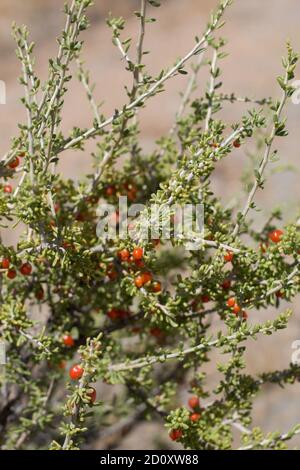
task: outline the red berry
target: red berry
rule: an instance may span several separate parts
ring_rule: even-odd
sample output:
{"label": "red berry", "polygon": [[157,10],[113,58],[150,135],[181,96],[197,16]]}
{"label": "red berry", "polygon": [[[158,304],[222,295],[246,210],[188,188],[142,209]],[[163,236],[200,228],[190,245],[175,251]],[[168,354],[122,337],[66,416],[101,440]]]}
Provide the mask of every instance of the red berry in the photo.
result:
{"label": "red berry", "polygon": [[135,285],[138,289],[139,288],[143,287],[144,283],[144,279],[142,275],[139,275],[135,278],[134,283],[135,281]]}
{"label": "red berry", "polygon": [[32,267],[30,263],[24,263],[20,268],[20,270],[21,274],[25,276],[29,276],[30,275],[32,271]]}
{"label": "red berry", "polygon": [[236,148],[239,148],[241,145],[240,141],[241,140],[237,139],[233,142],[233,146]]}
{"label": "red berry", "polygon": [[143,257],[143,248],[139,247],[135,247],[137,248],[134,248],[133,252],[133,256],[134,260],[141,260]]}
{"label": "red berry", "polygon": [[147,284],[147,283],[152,281],[152,274],[148,272],[146,272],[142,274],[143,282],[143,284]]}
{"label": "red berry", "polygon": [[43,300],[44,296],[44,291],[42,287],[36,292],[36,294],[35,295],[38,300]]}
{"label": "red berry", "polygon": [[233,312],[234,314],[238,314],[241,310],[240,306],[236,303],[233,308]]}
{"label": "red berry", "polygon": [[189,404],[190,408],[195,409],[199,407],[200,403],[200,401],[198,397],[196,396],[192,396],[188,401],[188,406]]}
{"label": "red berry", "polygon": [[175,441],[179,440],[182,436],[183,434],[181,430],[179,429],[173,429],[175,430],[171,430],[171,432],[169,434],[170,439],[174,441]]}
{"label": "red berry", "polygon": [[118,275],[116,271],[108,271],[107,276],[108,276],[110,280],[114,280],[116,279]]}
{"label": "red berry", "polygon": [[14,279],[17,275],[16,271],[13,269],[11,269],[7,271],[7,277],[10,279]]}
{"label": "red berry", "polygon": [[284,298],[284,292],[282,291],[277,291],[275,295],[276,295],[277,298]]}
{"label": "red berry", "polygon": [[268,238],[269,236],[269,239],[275,243],[276,243],[280,242],[283,235],[283,231],[282,231],[278,229],[269,233]]}
{"label": "red berry", "polygon": [[198,413],[194,413],[190,415],[189,419],[193,422],[197,422],[201,417],[202,416]]}
{"label": "red berry", "polygon": [[161,283],[157,281],[155,283],[154,281],[152,288],[153,292],[157,292],[156,293],[161,291]]}
{"label": "red berry", "polygon": [[94,403],[96,400],[96,391],[93,387],[89,387],[89,389],[87,393],[87,395],[89,398],[91,403]]}
{"label": "red berry", "polygon": [[134,261],[136,266],[140,268],[144,268],[145,264],[142,260],[135,260],[133,259],[135,258],[131,257],[131,262]]}
{"label": "red berry", "polygon": [[227,302],[227,306],[231,308],[233,308],[234,307],[236,303],[236,299],[233,297],[232,297],[228,299]]}
{"label": "red berry", "polygon": [[12,193],[12,186],[10,185],[5,185],[3,189],[4,192],[10,194],[8,193]]}
{"label": "red berry", "polygon": [[69,375],[72,380],[79,380],[82,376],[84,371],[81,365],[77,364],[70,368]]}
{"label": "red berry", "polygon": [[231,262],[233,259],[234,255],[232,251],[227,251],[227,252],[224,256],[224,260],[227,262]]}
{"label": "red berry", "polygon": [[207,303],[211,300],[209,295],[205,295],[205,294],[201,296],[201,300],[203,303]]}
{"label": "red berry", "polygon": [[150,329],[150,334],[154,337],[159,338],[163,336],[163,331],[159,328],[155,327]]}
{"label": "red berry", "polygon": [[129,200],[130,202],[131,200],[131,202],[136,200],[137,195],[137,191],[136,189],[132,189],[127,192],[127,196]]}
{"label": "red berry", "polygon": [[72,336],[68,334],[65,334],[63,337],[63,342],[65,346],[70,348],[74,346],[75,342]]}
{"label": "red berry", "polygon": [[221,286],[222,286],[223,289],[226,290],[230,289],[231,285],[231,281],[228,279],[224,280],[224,281]]}
{"label": "red berry", "polygon": [[115,186],[111,185],[107,187],[105,191],[107,196],[111,196],[115,194],[116,190]]}
{"label": "red berry", "polygon": [[10,260],[7,258],[3,258],[1,263],[2,269],[8,269],[10,265]]}
{"label": "red berry", "polygon": [[242,311],[242,317],[245,321],[246,320],[248,319],[248,315],[246,311]]}
{"label": "red berry", "polygon": [[122,262],[126,262],[128,261],[130,257],[130,253],[128,249],[124,249],[118,252],[118,256]]}
{"label": "red berry", "polygon": [[14,169],[19,166],[20,161],[18,157],[16,157],[8,164],[9,168]]}
{"label": "red berry", "polygon": [[114,308],[112,309],[108,312],[107,311],[107,315],[111,320],[115,320],[119,318],[119,310],[118,310]]}

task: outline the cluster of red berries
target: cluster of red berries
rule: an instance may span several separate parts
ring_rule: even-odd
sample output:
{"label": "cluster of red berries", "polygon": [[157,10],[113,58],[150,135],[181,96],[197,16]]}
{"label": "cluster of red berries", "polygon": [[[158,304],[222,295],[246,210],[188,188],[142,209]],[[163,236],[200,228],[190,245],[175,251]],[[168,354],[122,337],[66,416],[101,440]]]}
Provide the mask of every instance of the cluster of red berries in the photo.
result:
{"label": "cluster of red berries", "polygon": [[[126,247],[118,252],[118,257],[121,263],[127,263],[141,269],[145,266],[143,259],[144,251],[142,247],[135,247],[131,253]],[[153,278],[152,274],[148,271],[144,271],[137,275],[134,279],[134,283],[137,288],[140,289],[146,285],[148,285],[151,283],[152,292],[160,293],[161,289],[161,282],[157,281],[152,282]],[[113,263],[110,263],[107,270],[107,275],[109,279],[114,280],[117,278],[118,274]]]}
{"label": "cluster of red berries", "polygon": [[135,263],[138,267],[142,267],[145,265],[142,261],[143,255],[144,257],[144,252],[142,247],[135,247],[132,252],[132,255],[128,249],[123,249],[118,252],[118,256],[121,262]]}
{"label": "cluster of red berries", "polygon": [[232,311],[235,315],[237,315],[241,313],[242,318],[246,320],[248,317],[247,313],[243,310],[241,310],[241,308],[237,302],[236,298],[234,297],[230,297],[227,301],[226,303],[227,305]]}
{"label": "cluster of red berries", "polygon": [[[3,258],[1,262],[1,268],[7,270],[7,277],[10,279],[14,279],[17,275],[17,271],[14,269],[10,268],[10,259],[8,258]],[[32,266],[30,263],[26,262],[21,265],[19,269],[20,273],[24,276],[28,276],[31,274],[32,270]]]}
{"label": "cluster of red berries", "polygon": [[192,396],[188,401],[188,403],[189,407],[193,410],[189,417],[192,422],[196,422],[201,418],[200,409],[200,401],[198,397],[196,396]]}
{"label": "cluster of red berries", "polygon": [[127,319],[130,315],[130,312],[123,309],[118,309],[114,308],[107,312],[107,316],[112,320],[123,320]]}
{"label": "cluster of red berries", "polygon": [[[20,152],[18,156],[14,157],[7,165],[9,169],[15,170],[20,164],[20,158],[24,157],[26,155],[25,152]],[[12,190],[12,186],[9,184],[7,184],[3,186],[3,189],[4,193],[11,194],[13,189]]]}
{"label": "cluster of red berries", "polygon": [[[194,423],[196,423],[201,418],[200,409],[201,411],[200,405],[200,401],[198,397],[197,396],[193,396],[188,400],[188,404],[192,411],[189,417],[190,421]],[[184,432],[180,429],[174,429],[170,431],[169,435],[170,439],[174,441],[179,441],[182,437]]]}

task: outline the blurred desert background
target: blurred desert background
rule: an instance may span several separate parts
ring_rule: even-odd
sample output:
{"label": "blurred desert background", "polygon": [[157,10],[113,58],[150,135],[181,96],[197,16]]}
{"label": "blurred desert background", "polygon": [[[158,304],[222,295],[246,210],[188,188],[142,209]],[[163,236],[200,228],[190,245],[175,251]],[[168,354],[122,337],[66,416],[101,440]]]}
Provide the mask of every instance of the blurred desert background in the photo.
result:
{"label": "blurred desert background", "polygon": [[[223,91],[228,93],[235,91],[239,96],[258,97],[279,96],[280,92],[275,78],[281,73],[281,58],[285,52],[285,41],[290,39],[296,50],[300,51],[300,0],[236,0],[226,15],[226,24],[221,34],[229,40],[225,50],[231,53],[223,63]],[[20,67],[14,53],[15,46],[11,34],[11,25],[13,21],[27,24],[31,32],[31,39],[36,42],[36,70],[42,79],[46,79],[49,56],[56,54],[57,47],[56,38],[64,25],[63,0],[0,0],[0,79],[7,84],[7,105],[0,105],[0,149],[2,155],[8,150],[10,141],[17,130],[17,123],[25,117],[25,112],[19,100],[23,91],[18,81]],[[85,44],[83,57],[91,73],[91,80],[97,83],[95,94],[99,102],[103,101],[102,112],[108,116],[126,101],[124,84],[130,83],[131,77],[124,69],[118,50],[112,45],[110,31],[104,21],[110,11],[116,16],[124,16],[127,20],[124,38],[137,35],[138,26],[133,11],[139,8],[139,0],[94,0],[95,6],[90,10],[91,28],[84,34]],[[218,0],[163,0],[161,9],[150,9],[158,21],[148,26],[144,47],[152,52],[146,56],[146,63],[149,71],[157,74],[161,68],[171,66],[176,59],[190,50],[194,43],[194,37],[204,30],[210,12],[216,5]],[[299,164],[299,141],[300,105],[289,104],[288,119],[289,137],[278,144],[283,172],[272,171],[267,183],[265,193],[258,196],[257,201],[263,209],[260,218],[267,218],[270,210],[279,205],[283,206],[285,221],[293,220],[299,212],[300,191]],[[284,432],[300,421],[300,384],[283,389],[270,385],[265,387],[262,394],[255,401],[254,424],[261,426],[264,431],[279,430]],[[247,369],[254,373],[287,367],[291,359],[293,341],[300,338],[300,299],[294,303],[294,313],[289,329],[257,341],[247,354]],[[167,82],[165,93],[149,101],[147,109],[142,111],[142,141],[146,149],[152,149],[156,139],[169,129],[180,101],[179,92],[185,85],[187,77],[179,76]],[[241,174],[247,163],[247,157],[240,151],[231,156],[230,162],[224,160],[218,167],[214,177],[214,187],[228,204],[241,194],[242,186],[240,180]],[[73,126],[90,127],[92,117],[84,92],[77,80],[73,80],[66,101],[63,125],[66,132]],[[116,444],[121,449],[150,449],[160,445],[169,445],[161,423],[143,423]],[[89,169],[91,149],[87,148],[86,156],[72,151],[63,154],[60,166],[65,173],[77,179]],[[223,113],[230,122],[235,122],[244,110],[243,106],[233,106],[229,104]],[[259,320],[274,316],[273,311],[252,315]],[[199,74],[200,93],[207,79]],[[208,375],[212,385],[215,379],[213,372],[208,369]],[[182,387],[182,403],[186,400],[186,388]],[[99,448],[104,444],[96,440],[92,447]],[[300,446],[300,436],[292,444]],[[300,67],[296,78],[300,79]]]}

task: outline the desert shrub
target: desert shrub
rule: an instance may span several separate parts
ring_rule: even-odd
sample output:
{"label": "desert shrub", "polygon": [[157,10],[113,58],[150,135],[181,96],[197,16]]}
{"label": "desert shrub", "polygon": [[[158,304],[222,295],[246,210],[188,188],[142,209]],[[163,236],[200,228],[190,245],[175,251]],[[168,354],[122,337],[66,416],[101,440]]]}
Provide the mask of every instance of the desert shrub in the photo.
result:
{"label": "desert shrub", "polygon": [[[66,25],[60,37],[57,56],[49,61],[49,73],[45,84],[36,76],[33,56],[34,46],[25,27],[13,26],[21,66],[27,122],[19,124],[19,132],[0,164],[0,215],[2,228],[23,227],[16,246],[0,245],[1,336],[6,345],[7,361],[1,376],[2,390],[0,420],[2,449],[75,449],[89,445],[96,436],[105,436],[143,419],[161,419],[166,425],[165,435],[188,449],[284,448],[288,440],[300,432],[300,427],[267,434],[252,425],[253,401],[266,383],[284,385],[298,380],[300,371],[298,364],[287,364],[286,370],[269,370],[258,376],[249,375],[246,368],[245,351],[256,347],[254,340],[261,335],[269,336],[286,327],[292,310],[282,310],[282,299],[290,303],[299,291],[299,224],[296,219],[283,227],[280,210],[274,210],[258,229],[256,222],[256,193],[263,189],[268,169],[278,157],[275,147],[277,140],[288,135],[283,108],[295,90],[292,85],[298,57],[288,43],[282,76],[278,77],[279,98],[255,99],[222,92],[220,63],[226,56],[226,41],[219,36],[225,10],[231,5],[229,0],[222,1],[210,20],[203,36],[197,37],[190,50],[172,66],[152,76],[145,65],[144,34],[159,4],[153,0],[141,0],[141,10],[136,13],[139,30],[137,47],[126,37],[124,19],[109,17],[107,24],[111,28],[113,41],[132,80],[127,102],[111,116],[104,116],[94,97],[92,81],[81,60],[81,32],[88,27],[87,12],[92,0],[75,0],[65,7]],[[155,100],[159,120],[160,95],[169,80],[180,74],[187,83],[171,129],[146,153],[141,144],[140,111],[151,99]],[[252,149],[253,169],[245,180],[245,191],[238,206],[228,208],[212,189],[214,171],[223,159],[230,159],[232,152],[241,152],[246,148]],[[77,63],[78,73],[94,114],[90,127],[85,129],[75,127],[68,136],[62,130],[64,99],[73,76],[70,67]],[[85,144],[93,140],[93,169],[78,182],[61,173],[58,165],[66,150],[80,152],[86,157]],[[225,107],[239,106],[242,101],[250,109],[235,123],[220,120],[220,111]],[[177,231],[178,207],[201,208],[189,215],[195,227],[183,232]],[[121,195],[133,212],[128,230],[124,230],[124,213],[118,206]],[[273,320],[254,322],[253,311],[262,311],[273,307]],[[212,357],[211,370],[218,374],[219,382],[213,390],[205,370]],[[197,90],[197,77],[200,70],[208,73],[207,90]],[[184,387],[192,396],[186,405],[180,405],[180,392]],[[102,393],[103,383],[110,385],[110,392]],[[232,438],[239,430],[239,443]],[[108,219],[110,230],[102,230]],[[115,221],[116,233],[110,232]]]}

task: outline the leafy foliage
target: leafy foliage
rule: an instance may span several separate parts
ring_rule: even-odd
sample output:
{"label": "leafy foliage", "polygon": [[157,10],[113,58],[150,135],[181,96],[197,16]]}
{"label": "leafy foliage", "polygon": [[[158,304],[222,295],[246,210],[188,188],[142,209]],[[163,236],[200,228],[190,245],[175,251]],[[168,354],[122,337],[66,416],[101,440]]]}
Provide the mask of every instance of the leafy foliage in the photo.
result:
{"label": "leafy foliage", "polygon": [[[125,24],[124,18],[108,18],[113,41],[133,79],[126,104],[109,117],[102,115],[93,95],[94,87],[81,59],[82,41],[79,34],[88,27],[87,11],[92,2],[88,0],[73,0],[65,9],[66,25],[59,39],[58,56],[49,61],[48,80],[43,84],[34,72],[34,46],[25,27],[14,26],[18,57],[22,65],[23,103],[27,112],[27,122],[19,125],[19,134],[12,142],[11,149],[0,162],[0,215],[2,228],[21,224],[24,229],[16,246],[0,245],[0,321],[1,335],[7,346],[8,361],[1,382],[4,390],[0,409],[1,445],[3,449],[35,448],[76,449],[125,416],[159,417],[164,420],[171,438],[192,449],[229,449],[233,447],[233,429],[241,431],[240,449],[285,448],[285,442],[300,432],[298,425],[286,434],[274,433],[266,436],[260,429],[251,428],[253,400],[266,382],[283,386],[299,379],[299,367],[292,364],[283,371],[268,371],[257,378],[245,373],[245,349],[255,347],[253,340],[262,335],[272,335],[287,327],[290,310],[281,312],[271,320],[255,324],[251,319],[252,311],[275,307],[280,310],[282,297],[290,303],[299,291],[299,259],[300,245],[299,222],[292,222],[279,231],[280,212],[274,211],[259,232],[248,215],[257,209],[254,196],[264,187],[267,167],[278,157],[273,148],[276,139],[287,136],[284,106],[293,93],[292,81],[298,57],[289,44],[283,64],[284,72],[278,79],[281,95],[280,100],[242,98],[235,94],[222,94],[220,62],[226,57],[225,42],[219,35],[225,10],[232,4],[229,0],[223,0],[211,18],[204,34],[185,56],[156,76],[151,76],[145,67],[143,45],[146,25],[154,21],[151,16],[160,3],[153,0],[141,0],[141,9],[136,14],[140,27],[136,55],[130,38],[123,39]],[[116,237],[112,240],[97,235],[98,207],[106,202],[115,206],[116,219],[118,196],[127,196],[129,204],[138,203],[147,206],[142,215],[147,219],[149,206],[169,207],[173,204],[204,204],[204,235],[197,240],[198,250],[185,250],[183,241],[173,236],[168,240],[146,240]],[[226,209],[212,191],[211,182],[217,164],[251,140],[262,141],[257,152],[263,153],[253,171],[244,207]],[[140,144],[139,109],[162,91],[168,80],[179,74],[186,76],[189,61],[195,59],[174,123],[169,133],[158,140],[153,151],[147,154]],[[85,90],[93,112],[91,127],[85,130],[75,127],[67,137],[61,130],[64,99],[71,77],[70,65],[77,62],[79,79]],[[67,179],[58,170],[58,163],[67,149],[83,152],[87,141],[92,139],[95,144],[93,172],[78,181]],[[237,123],[226,123],[217,116],[222,107],[242,102],[252,107]],[[223,361],[216,366],[221,380],[212,392],[203,369],[216,350],[222,355]],[[116,386],[115,402],[95,400],[93,384],[102,382]],[[179,385],[188,382],[193,395],[201,400],[191,409],[177,404]],[[209,68],[208,87],[203,96],[192,99],[200,69]],[[79,365],[71,383],[65,372],[66,362]]]}

